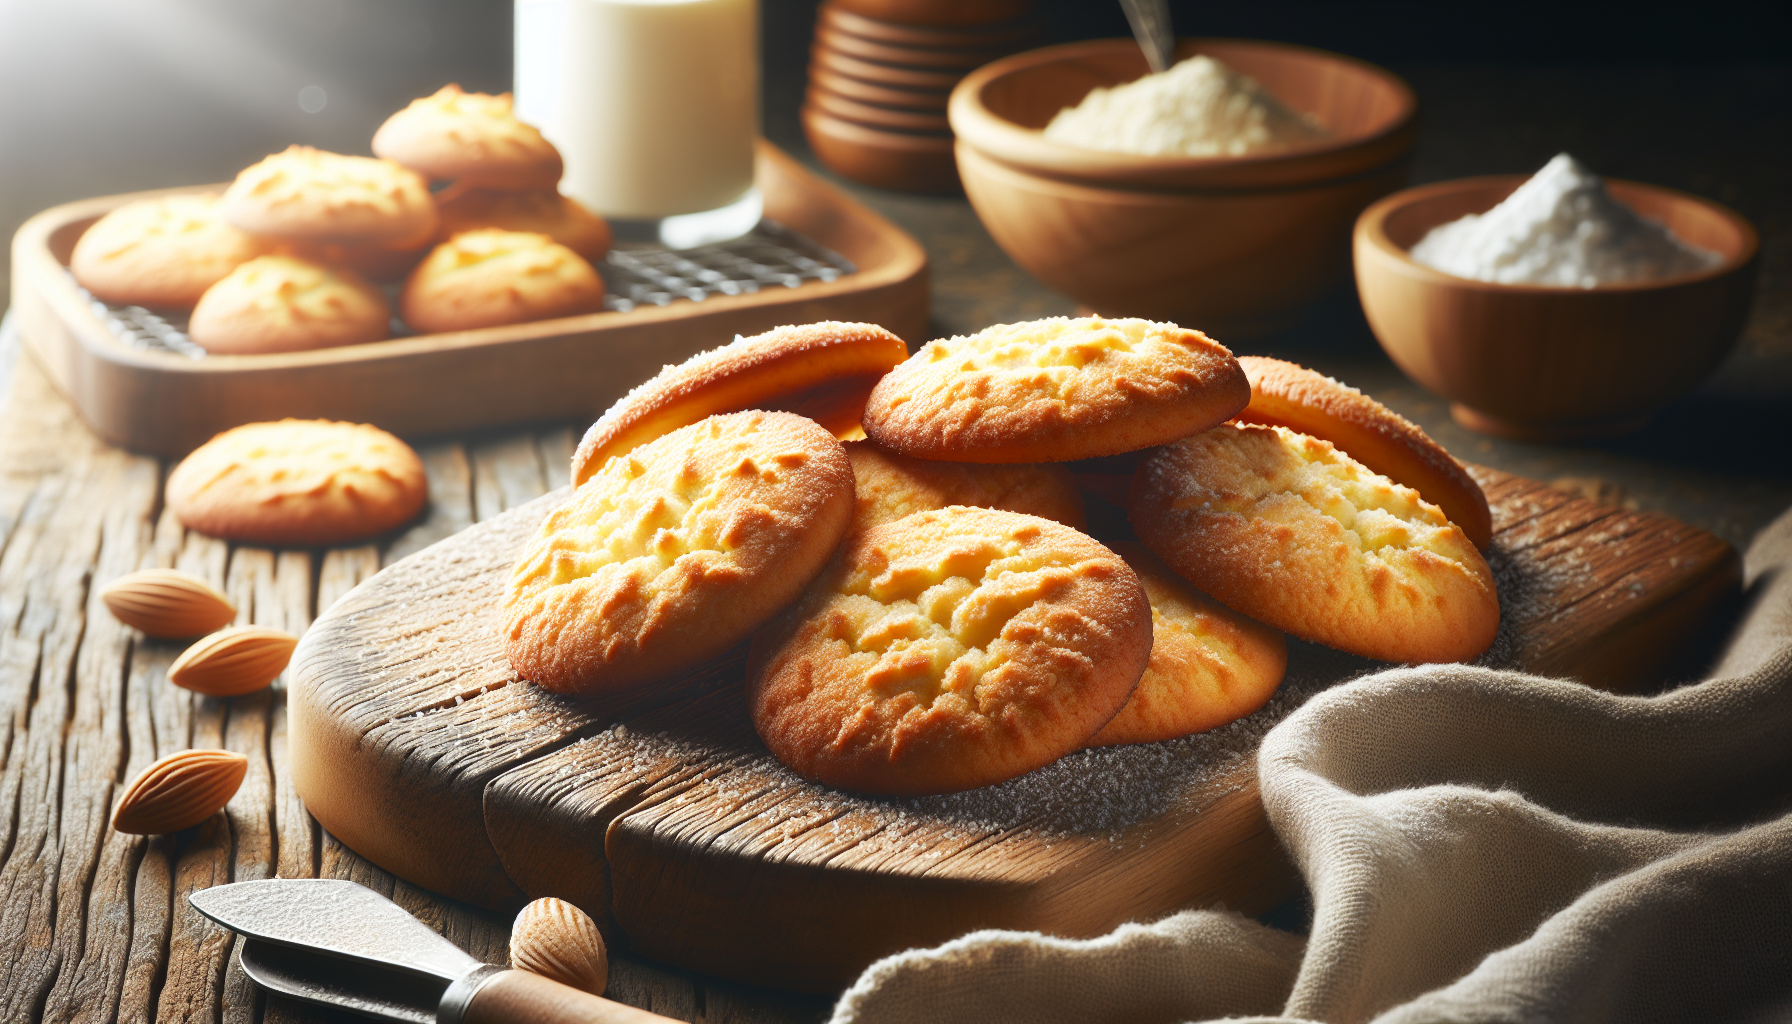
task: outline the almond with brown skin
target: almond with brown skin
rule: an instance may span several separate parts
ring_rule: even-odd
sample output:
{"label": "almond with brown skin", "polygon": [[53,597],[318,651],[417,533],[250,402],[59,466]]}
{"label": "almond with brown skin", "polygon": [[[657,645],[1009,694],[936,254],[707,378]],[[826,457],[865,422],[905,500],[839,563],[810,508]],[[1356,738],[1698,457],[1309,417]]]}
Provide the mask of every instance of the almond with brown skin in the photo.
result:
{"label": "almond with brown skin", "polygon": [[299,638],[285,631],[259,626],[244,626],[224,629],[202,638],[181,654],[169,668],[168,679],[177,685],[207,695],[225,697],[249,693],[269,686],[289,662]]}
{"label": "almond with brown skin", "polygon": [[216,749],[190,749],[173,753],[154,762],[131,782],[120,799],[113,815],[113,827],[120,832],[135,834],[168,834],[200,823],[225,806],[238,789],[247,771],[248,759],[242,754]]}
{"label": "almond with brown skin", "polygon": [[571,903],[550,897],[534,900],[520,912],[514,923],[510,943],[510,958],[512,966],[600,996],[607,985],[607,953],[604,941],[593,919]]}
{"label": "almond with brown skin", "polygon": [[99,596],[116,618],[150,636],[165,638],[197,636],[225,627],[235,618],[236,610],[226,597],[199,577],[173,569],[149,569],[121,576],[100,589]]}

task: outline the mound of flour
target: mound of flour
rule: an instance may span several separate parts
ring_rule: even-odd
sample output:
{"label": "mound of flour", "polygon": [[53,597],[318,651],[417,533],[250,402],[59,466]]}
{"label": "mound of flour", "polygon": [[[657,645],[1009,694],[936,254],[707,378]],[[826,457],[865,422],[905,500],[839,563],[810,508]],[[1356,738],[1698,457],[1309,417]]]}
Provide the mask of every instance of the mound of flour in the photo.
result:
{"label": "mound of flour", "polygon": [[1123,85],[1092,90],[1077,106],[1060,111],[1043,131],[1047,139],[1083,148],[1140,155],[1233,156],[1325,138],[1330,134],[1312,120],[1285,107],[1253,80],[1210,58],[1196,55],[1165,71]]}
{"label": "mound of flour", "polygon": [[1433,229],[1409,253],[1415,261],[1459,277],[1499,283],[1591,287],[1601,284],[1649,280],[1706,269],[1722,261],[1718,254],[1686,245],[1662,224],[1642,217],[1609,194],[1602,179],[1568,154],[1562,152],[1497,206],[1483,214],[1471,214]]}

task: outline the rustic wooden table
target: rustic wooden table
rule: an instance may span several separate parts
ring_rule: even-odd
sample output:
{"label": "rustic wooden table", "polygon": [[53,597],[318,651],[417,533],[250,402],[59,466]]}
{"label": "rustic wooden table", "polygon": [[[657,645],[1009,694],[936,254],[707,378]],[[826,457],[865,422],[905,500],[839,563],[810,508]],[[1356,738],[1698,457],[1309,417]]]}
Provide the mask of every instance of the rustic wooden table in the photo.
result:
{"label": "rustic wooden table", "polygon": [[[332,1019],[257,991],[232,963],[232,938],[188,908],[185,894],[221,882],[279,875],[353,878],[389,895],[481,959],[504,960],[508,922],[393,879],[317,829],[289,786],[283,689],[230,700],[199,698],[163,680],[178,645],[144,640],[115,622],[94,597],[95,584],[141,566],[174,565],[208,577],[235,597],[243,620],[300,631],[333,600],[386,563],[544,492],[563,478],[577,425],[423,444],[433,497],[428,519],[381,545],[330,551],[273,551],[228,545],[183,531],[161,508],[160,485],[168,465],[98,443],[28,360],[15,360],[0,349],[0,667],[0,765],[0,1020],[253,1021]],[[1761,295],[1741,349],[1711,384],[1636,437],[1596,447],[1556,448],[1489,441],[1456,428],[1441,403],[1404,379],[1380,354],[1346,295],[1302,330],[1236,347],[1287,355],[1366,387],[1466,458],[1688,520],[1740,545],[1792,500],[1782,441],[1792,434],[1792,217],[1783,108],[1785,72],[1566,71],[1481,69],[1408,69],[1429,112],[1415,180],[1532,169],[1565,143],[1602,170],[1706,193],[1738,206],[1761,226],[1766,244]],[[934,332],[963,332],[996,322],[1069,312],[1071,303],[1033,283],[994,247],[963,200],[854,191],[922,239],[935,265]],[[225,746],[250,756],[250,774],[223,817],[181,835],[148,839],[113,833],[108,813],[124,782],[160,754],[189,746]],[[611,997],[690,1021],[800,1021],[826,1016],[826,1001],[730,985],[618,956],[612,966]],[[807,157],[789,117],[767,117],[772,139]],[[768,81],[768,108],[782,110],[776,82]],[[1778,461],[1761,442],[1780,439]],[[1699,143],[1657,146],[1664,136]]]}

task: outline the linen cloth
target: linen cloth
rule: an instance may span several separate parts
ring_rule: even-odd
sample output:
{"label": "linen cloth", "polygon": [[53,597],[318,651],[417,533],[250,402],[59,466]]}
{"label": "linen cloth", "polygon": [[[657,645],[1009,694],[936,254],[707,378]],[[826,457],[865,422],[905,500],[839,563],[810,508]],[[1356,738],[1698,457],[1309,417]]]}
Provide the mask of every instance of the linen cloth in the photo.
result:
{"label": "linen cloth", "polygon": [[1465,666],[1424,666],[1382,672],[1317,695],[1268,734],[1257,756],[1267,815],[1312,892],[1314,917],[1308,940],[1220,910],[1185,912],[1092,940],[1065,940],[1023,932],[982,931],[929,950],[909,950],[873,964],[835,1006],[834,1023],[1182,1021],[1220,1018],[1323,1022],[1792,1021],[1792,514],[1789,510],[1755,540],[1744,563],[1749,607],[1709,680],[1651,697],[1620,697],[1568,682]]}

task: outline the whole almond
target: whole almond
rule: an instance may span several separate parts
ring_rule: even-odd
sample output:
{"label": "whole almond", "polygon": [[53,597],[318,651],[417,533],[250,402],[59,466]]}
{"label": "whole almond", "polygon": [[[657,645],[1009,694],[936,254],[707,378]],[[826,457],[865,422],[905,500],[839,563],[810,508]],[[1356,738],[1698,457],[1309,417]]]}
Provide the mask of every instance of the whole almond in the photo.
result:
{"label": "whole almond", "polygon": [[121,576],[100,589],[99,596],[116,618],[150,636],[166,638],[197,636],[222,628],[234,620],[236,609],[225,596],[198,577],[174,569],[149,569]]}
{"label": "whole almond", "polygon": [[289,662],[298,638],[284,631],[260,626],[244,626],[224,629],[202,638],[181,654],[168,669],[168,679],[179,686],[212,696],[235,696],[268,687]]}
{"label": "whole almond", "polygon": [[510,943],[510,958],[512,966],[600,996],[607,985],[607,953],[604,941],[593,919],[575,905],[559,899],[550,897],[534,900],[520,912],[513,925]]}
{"label": "whole almond", "polygon": [[113,827],[120,832],[135,834],[167,834],[195,825],[222,809],[238,789],[247,771],[248,759],[242,754],[217,749],[190,749],[172,753],[151,764],[131,782],[118,802],[113,818]]}

